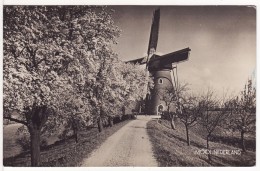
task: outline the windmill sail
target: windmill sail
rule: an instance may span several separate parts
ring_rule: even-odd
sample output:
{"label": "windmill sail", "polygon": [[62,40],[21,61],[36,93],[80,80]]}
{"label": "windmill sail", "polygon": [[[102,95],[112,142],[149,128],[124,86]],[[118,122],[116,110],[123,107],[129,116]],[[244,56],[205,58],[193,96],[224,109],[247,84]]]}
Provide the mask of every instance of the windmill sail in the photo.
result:
{"label": "windmill sail", "polygon": [[153,71],[160,69],[172,69],[172,65],[173,63],[177,63],[182,62],[188,60],[189,54],[189,53],[191,50],[190,48],[186,48],[184,49],[170,53],[161,56],[157,55],[153,55],[151,59],[149,61],[149,71]]}
{"label": "windmill sail", "polygon": [[143,58],[139,58],[134,60],[127,61],[126,63],[131,63],[135,65],[136,64],[141,64],[139,65],[145,64],[146,61],[144,59],[147,57],[141,57]]}
{"label": "windmill sail", "polygon": [[149,42],[148,49],[148,53],[147,51],[148,56],[152,55],[156,50],[158,41],[159,28],[160,16],[160,9],[158,9],[154,11],[153,19],[151,27],[150,37]]}
{"label": "windmill sail", "polygon": [[149,71],[148,66],[149,68],[149,61],[151,57],[152,57],[156,50],[158,41],[159,28],[160,16],[160,9],[158,9],[154,11],[152,23],[151,28],[150,37],[148,46],[148,50],[146,60],[145,58],[146,64],[146,83],[144,91],[145,92],[144,95],[143,99],[146,99],[147,102],[148,96],[148,83],[150,74]]}
{"label": "windmill sail", "polygon": [[146,64],[146,68],[148,68],[148,64],[149,60],[151,57],[155,52],[157,47],[158,39],[159,30],[160,14],[160,9],[158,9],[154,11],[152,23],[151,28],[150,37],[148,46],[147,57],[140,58],[133,60],[127,61],[127,63],[138,64]]}

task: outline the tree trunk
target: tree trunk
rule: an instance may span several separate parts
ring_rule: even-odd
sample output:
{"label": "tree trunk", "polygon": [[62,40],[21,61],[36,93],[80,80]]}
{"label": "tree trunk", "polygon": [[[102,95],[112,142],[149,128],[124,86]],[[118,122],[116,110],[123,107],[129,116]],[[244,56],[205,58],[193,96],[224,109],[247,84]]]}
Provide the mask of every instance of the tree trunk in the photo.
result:
{"label": "tree trunk", "polygon": [[103,126],[102,119],[100,117],[98,120],[98,128],[99,132],[102,132],[103,130]]}
{"label": "tree trunk", "polygon": [[111,117],[109,117],[109,126],[112,127],[114,125],[113,120],[113,118]]}
{"label": "tree trunk", "polygon": [[73,130],[74,134],[75,142],[78,143],[79,142],[78,135],[78,130],[75,126]]}
{"label": "tree trunk", "polygon": [[33,130],[30,130],[30,141],[31,139],[30,143],[31,147],[30,146],[31,150],[31,166],[35,167],[40,166],[40,130],[35,129],[31,129]]}
{"label": "tree trunk", "polygon": [[47,122],[49,114],[50,114],[51,110],[47,111],[47,106],[37,106],[30,109],[29,108],[25,115],[27,123],[26,125],[29,131],[30,135],[30,143],[31,161],[31,166],[35,167],[40,166],[40,142],[41,130],[44,124]]}
{"label": "tree trunk", "polygon": [[[209,139],[210,135],[207,135],[207,150],[209,150]],[[208,160],[211,161],[211,156],[209,152],[208,156]]]}
{"label": "tree trunk", "polygon": [[242,129],[241,134],[241,148],[245,153],[246,150],[244,140],[244,133],[245,133]]}
{"label": "tree trunk", "polygon": [[171,127],[174,131],[176,128],[174,120],[175,117],[173,115],[171,118]]}
{"label": "tree trunk", "polygon": [[189,134],[188,125],[185,125],[186,130],[187,144],[189,147],[190,145],[190,141]]}
{"label": "tree trunk", "polygon": [[209,134],[207,137],[207,149],[209,149]]}
{"label": "tree trunk", "polygon": [[75,134],[75,142],[78,143],[79,142],[78,135],[78,131],[76,131]]}

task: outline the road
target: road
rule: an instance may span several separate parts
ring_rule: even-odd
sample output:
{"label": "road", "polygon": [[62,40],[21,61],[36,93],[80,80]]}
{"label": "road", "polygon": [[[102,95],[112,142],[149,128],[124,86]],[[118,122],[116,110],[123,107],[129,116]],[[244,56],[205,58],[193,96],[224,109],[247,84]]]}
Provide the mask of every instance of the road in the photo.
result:
{"label": "road", "polygon": [[144,166],[149,167],[158,166],[156,159],[153,157],[152,146],[147,133],[146,126],[147,122],[153,117],[149,116],[138,116],[136,120],[131,121],[111,136],[96,150],[91,154],[89,158],[84,159],[82,165],[83,167],[96,166],[102,167],[103,166]]}

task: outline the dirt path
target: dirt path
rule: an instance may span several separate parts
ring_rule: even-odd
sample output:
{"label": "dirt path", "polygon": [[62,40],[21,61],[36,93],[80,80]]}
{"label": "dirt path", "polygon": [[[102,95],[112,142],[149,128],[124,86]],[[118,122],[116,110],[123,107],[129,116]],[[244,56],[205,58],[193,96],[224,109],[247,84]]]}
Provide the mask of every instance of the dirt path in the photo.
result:
{"label": "dirt path", "polygon": [[138,116],[138,118],[132,121],[123,127],[106,140],[100,147],[100,148],[93,152],[90,157],[84,160],[83,159],[82,167],[91,166],[158,166],[156,160],[153,156],[152,148],[147,132],[146,127],[146,123],[153,117],[147,116]]}

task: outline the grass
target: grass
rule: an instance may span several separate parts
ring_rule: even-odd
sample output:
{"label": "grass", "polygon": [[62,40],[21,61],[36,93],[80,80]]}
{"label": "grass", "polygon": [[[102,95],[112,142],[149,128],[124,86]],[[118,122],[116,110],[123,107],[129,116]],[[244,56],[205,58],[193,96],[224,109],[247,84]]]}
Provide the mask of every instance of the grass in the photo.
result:
{"label": "grass", "polygon": [[[153,145],[153,150],[156,158],[160,166],[164,167],[169,166],[255,166],[255,158],[256,156],[254,151],[241,152],[241,155],[212,155],[212,160],[209,162],[207,154],[197,154],[195,153],[197,150],[206,149],[206,141],[201,134],[201,131],[197,131],[200,129],[195,129],[191,128],[190,135],[191,145],[187,147],[186,140],[186,135],[184,126],[180,123],[176,122],[177,130],[172,130],[169,122],[165,120],[159,120],[159,122],[153,120],[148,122],[147,127],[148,133],[151,141]],[[218,142],[210,142],[211,149],[232,150],[240,149],[235,146],[230,145]]]}
{"label": "grass", "polygon": [[[99,133],[97,128],[93,128],[87,131],[80,132],[80,138],[78,143],[75,143],[75,140],[71,137],[70,139],[57,141],[53,144],[46,147],[41,151],[41,166],[45,166],[49,167],[52,166],[63,167],[67,167],[80,166],[82,161],[90,155],[92,151],[96,149],[110,136],[130,121],[131,120],[126,120],[116,124],[112,127],[108,127],[103,130],[103,132]],[[4,159],[4,166],[30,166],[30,156],[29,152],[23,152],[18,155]]]}
{"label": "grass", "polygon": [[3,158],[6,158],[15,156],[21,153],[22,152],[22,148],[16,143],[16,139],[18,138],[17,132],[16,134],[18,128],[22,126],[21,124],[11,124],[9,125],[4,125],[3,130]]}

